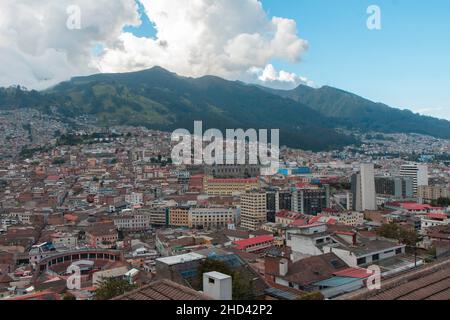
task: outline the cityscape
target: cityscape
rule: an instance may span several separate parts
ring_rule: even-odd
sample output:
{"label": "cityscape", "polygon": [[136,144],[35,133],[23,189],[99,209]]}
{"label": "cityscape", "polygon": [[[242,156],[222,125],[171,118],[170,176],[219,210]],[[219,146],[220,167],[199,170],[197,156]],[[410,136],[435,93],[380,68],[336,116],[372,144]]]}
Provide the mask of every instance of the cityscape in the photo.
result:
{"label": "cityscape", "polygon": [[[252,301],[260,307],[253,314],[272,314],[270,304],[277,301],[338,300],[450,300],[450,123],[444,114],[434,117],[382,105],[343,90],[313,84],[294,74],[294,88],[279,87],[283,73],[271,84],[261,82],[268,69],[255,81],[210,69],[191,74],[174,66],[143,63],[141,69],[113,69],[109,72],[78,71],[68,78],[24,79],[23,85],[7,81],[6,66],[0,70],[0,170],[0,302],[40,300],[189,301]],[[143,20],[144,12],[161,35],[167,31],[152,8],[175,10],[155,1],[120,1],[122,11],[130,10]],[[271,1],[232,1],[229,10],[271,7]],[[308,48],[301,38],[275,35],[271,43],[280,41],[282,47],[295,43],[300,47],[298,55]],[[129,56],[130,52],[113,52],[120,49],[104,48],[105,54],[94,54],[109,63]],[[176,314],[210,316],[213,309],[192,308],[186,304]],[[251,45],[233,49],[230,44],[253,39],[228,40],[230,56],[244,54],[238,50],[253,50]],[[200,120],[203,124],[202,140],[189,133]],[[94,10],[84,1],[79,1],[79,9],[89,18]],[[4,28],[0,23],[0,40],[15,25],[7,19]],[[0,4],[0,9],[15,9],[14,3]],[[29,9],[40,13],[39,5],[29,3]],[[269,153],[270,163],[264,161],[262,150]],[[217,0],[217,8],[226,8],[225,2]],[[0,43],[2,62],[8,61]],[[283,58],[288,54],[282,51],[272,58]],[[206,7],[215,1],[197,1]],[[66,13],[77,14],[76,6]]]}

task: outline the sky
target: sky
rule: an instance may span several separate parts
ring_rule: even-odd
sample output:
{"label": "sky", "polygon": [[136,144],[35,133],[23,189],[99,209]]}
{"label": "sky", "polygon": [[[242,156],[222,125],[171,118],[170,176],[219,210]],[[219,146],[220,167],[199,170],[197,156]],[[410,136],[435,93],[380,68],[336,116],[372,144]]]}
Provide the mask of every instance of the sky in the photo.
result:
{"label": "sky", "polygon": [[[19,84],[29,88],[42,89],[75,76],[104,72],[124,72],[140,70],[158,65],[184,76],[198,77],[208,74],[284,89],[289,89],[301,84],[317,87],[328,85],[352,92],[375,101],[450,120],[450,2],[446,0],[259,0],[57,0],[1,0],[0,8],[0,86]],[[380,30],[368,30],[367,21],[371,15],[366,12],[370,5],[376,5],[380,10]]]}

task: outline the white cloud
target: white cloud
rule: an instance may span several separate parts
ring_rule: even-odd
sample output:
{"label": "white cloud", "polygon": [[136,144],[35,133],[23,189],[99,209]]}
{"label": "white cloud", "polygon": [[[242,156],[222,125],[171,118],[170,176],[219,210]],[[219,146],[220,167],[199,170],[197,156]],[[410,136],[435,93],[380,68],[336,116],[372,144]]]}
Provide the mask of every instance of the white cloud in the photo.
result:
{"label": "white cloud", "polygon": [[[0,5],[0,67],[0,86],[19,84],[35,88],[42,88],[69,78],[74,75],[86,74],[99,71],[92,63],[91,49],[98,43],[104,43],[109,46],[114,46],[118,44],[117,40],[125,25],[136,25],[140,22],[135,3],[131,0],[76,0],[41,1],[29,0],[1,0]],[[81,13],[81,30],[71,30],[67,28],[68,13],[67,8],[74,3],[80,7]]]}
{"label": "white cloud", "polygon": [[[0,60],[0,86],[19,84],[35,88],[42,88],[74,76],[99,72],[125,72],[160,66],[182,75],[195,77],[210,74],[232,79],[261,82],[268,84],[290,84],[302,81],[300,77],[285,71],[276,72],[272,81],[268,69],[272,60],[277,59],[297,63],[309,45],[298,36],[296,21],[279,17],[269,18],[259,0],[140,0],[156,30],[155,38],[138,37],[123,31],[124,26],[140,24],[135,0],[60,0],[56,1],[14,0],[1,0],[0,5]],[[70,30],[66,27],[68,6],[77,4],[81,10],[81,30]],[[101,55],[93,55],[92,50],[99,43],[104,49]],[[248,70],[262,70],[262,76]]]}
{"label": "white cloud", "polygon": [[292,62],[298,62],[307,47],[307,42],[298,37],[296,21],[277,17],[269,19],[258,0],[141,0],[150,20],[154,23],[157,33],[154,39],[137,37],[127,32],[120,36],[121,46],[106,48],[105,53],[99,59],[99,64],[104,72],[120,72],[140,69],[157,65],[182,75],[195,77],[210,74],[232,79],[243,79],[250,68],[264,68],[273,59],[282,59]]}
{"label": "white cloud", "polygon": [[259,83],[263,85],[281,89],[290,89],[296,87],[301,84],[313,87],[315,86],[314,82],[304,77],[298,76],[297,74],[288,72],[283,70],[279,71],[278,72],[272,64],[268,64],[265,68],[252,68],[249,72],[257,77]]}

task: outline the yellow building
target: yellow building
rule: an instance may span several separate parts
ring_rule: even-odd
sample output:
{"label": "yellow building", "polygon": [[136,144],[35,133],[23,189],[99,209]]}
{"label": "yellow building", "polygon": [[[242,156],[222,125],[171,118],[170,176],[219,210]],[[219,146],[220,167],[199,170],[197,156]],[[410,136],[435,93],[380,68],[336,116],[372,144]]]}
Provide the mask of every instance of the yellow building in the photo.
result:
{"label": "yellow building", "polygon": [[266,192],[255,192],[248,192],[241,195],[241,200],[240,204],[241,208],[241,227],[250,230],[256,230],[260,228],[262,224],[267,223],[267,215]]}
{"label": "yellow building", "polygon": [[220,207],[216,208],[193,208],[189,210],[189,228],[215,229],[225,229],[229,223],[235,224],[236,220],[237,210],[234,208],[223,208]]}
{"label": "yellow building", "polygon": [[210,177],[206,177],[204,181],[204,188],[205,192],[209,195],[228,196],[239,193],[244,193],[259,188],[259,178],[239,179],[215,179]]}
{"label": "yellow building", "polygon": [[173,227],[188,227],[189,225],[189,210],[185,208],[171,208],[169,211],[169,225]]}
{"label": "yellow building", "polygon": [[418,189],[418,197],[422,199],[429,200],[437,200],[441,198],[449,198],[450,196],[450,187],[448,186],[419,186]]}

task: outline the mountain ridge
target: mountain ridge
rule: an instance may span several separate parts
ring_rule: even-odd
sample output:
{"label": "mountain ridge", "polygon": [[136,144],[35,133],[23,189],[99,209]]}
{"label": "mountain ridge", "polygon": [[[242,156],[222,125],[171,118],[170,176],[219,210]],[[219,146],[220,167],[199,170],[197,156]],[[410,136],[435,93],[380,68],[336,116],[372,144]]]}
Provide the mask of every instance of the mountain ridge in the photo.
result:
{"label": "mountain ridge", "polygon": [[[159,67],[134,72],[99,74],[81,77],[75,77],[41,92],[34,91],[26,91],[16,88],[0,88],[0,108],[15,107],[34,107],[48,112],[51,106],[57,107],[58,112],[68,117],[87,114],[96,116],[101,124],[108,125],[122,124],[147,127],[165,131],[170,131],[180,128],[193,129],[194,120],[204,120],[204,129],[213,128],[223,130],[230,128],[280,129],[281,144],[293,147],[316,151],[339,148],[359,142],[352,136],[338,133],[336,128],[345,128],[369,131],[378,128],[382,132],[396,131],[379,125],[379,121],[386,122],[386,113],[392,113],[393,108],[375,103],[348,92],[330,87],[316,89],[304,86],[300,86],[293,90],[282,91],[240,82],[227,80],[214,76],[206,76],[198,78],[183,77]],[[440,123],[441,135],[450,138],[450,122],[411,114],[418,125],[429,122]],[[401,130],[411,131],[411,119],[405,123],[399,122]],[[422,133],[437,133],[425,128]]]}

